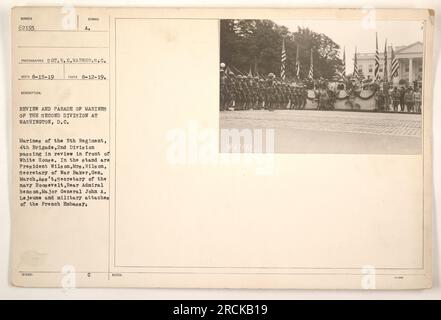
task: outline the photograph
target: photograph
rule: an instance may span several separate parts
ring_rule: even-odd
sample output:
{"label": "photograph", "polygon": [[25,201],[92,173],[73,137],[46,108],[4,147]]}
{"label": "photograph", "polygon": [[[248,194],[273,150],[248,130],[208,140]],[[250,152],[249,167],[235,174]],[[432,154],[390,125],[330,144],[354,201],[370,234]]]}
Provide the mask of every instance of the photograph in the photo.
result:
{"label": "photograph", "polygon": [[[220,122],[221,152],[231,152],[247,150],[251,152],[261,152],[266,150],[253,150],[251,138],[256,130],[274,130],[274,140],[267,152],[284,153],[408,154],[422,154],[422,144],[423,81],[424,21],[376,21],[372,24],[356,20],[335,21],[327,20],[274,20],[230,19],[220,21]],[[242,145],[235,147],[236,141]],[[236,140],[234,134],[240,135]]]}
{"label": "photograph", "polygon": [[0,303],[4,300],[140,300],[155,301],[144,310],[151,319],[282,318],[299,312],[291,300],[429,300],[441,298],[439,255],[441,228],[436,210],[440,200],[439,131],[441,127],[439,63],[441,23],[436,22],[441,5],[407,5],[401,2],[382,7],[364,2],[331,3],[227,4],[162,6],[158,1],[155,5],[101,4],[16,5],[7,0],[0,4],[5,18],[4,33],[2,94],[3,150],[0,226],[0,276]]}

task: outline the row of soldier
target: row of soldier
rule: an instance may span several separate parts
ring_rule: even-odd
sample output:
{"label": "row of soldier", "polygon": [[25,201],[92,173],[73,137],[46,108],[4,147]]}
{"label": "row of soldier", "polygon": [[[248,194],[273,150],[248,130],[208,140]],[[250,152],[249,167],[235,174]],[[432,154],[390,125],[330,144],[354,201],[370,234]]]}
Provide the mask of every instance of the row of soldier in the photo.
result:
{"label": "row of soldier", "polygon": [[290,108],[293,109],[304,109],[307,101],[307,91],[305,85],[284,82],[275,80],[271,75],[266,79],[257,77],[228,74],[222,72],[220,82],[220,106],[221,110],[227,110],[232,107],[236,110],[259,109],[265,109],[269,110]]}
{"label": "row of soldier", "polygon": [[407,87],[403,87],[399,88],[395,87],[393,89],[389,90],[381,88],[381,89],[377,91],[376,99],[377,107],[377,111],[386,111],[420,113],[421,111],[422,99],[421,90],[417,88]]}
{"label": "row of soldier", "polygon": [[[263,109],[271,110],[278,109],[304,109],[307,101],[308,92],[305,85],[301,83],[289,83],[275,79],[275,75],[271,74],[265,79],[257,77],[229,74],[222,70],[220,82],[220,106],[221,110],[228,110],[233,107],[234,110]],[[405,86],[390,88],[388,82],[381,85],[372,82],[369,86],[375,93],[376,111],[413,112],[421,113],[421,93],[420,89]],[[314,95],[318,104],[318,109],[332,109],[338,92],[329,89],[327,81],[321,81],[313,84],[311,82],[308,86],[317,88]],[[354,85],[348,82],[345,89],[353,99],[361,89],[362,85]]]}

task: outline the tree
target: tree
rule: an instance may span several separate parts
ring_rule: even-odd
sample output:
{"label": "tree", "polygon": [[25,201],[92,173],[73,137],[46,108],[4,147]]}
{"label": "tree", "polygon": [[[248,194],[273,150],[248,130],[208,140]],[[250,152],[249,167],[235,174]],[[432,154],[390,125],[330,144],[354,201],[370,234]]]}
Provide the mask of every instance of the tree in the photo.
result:
{"label": "tree", "polygon": [[271,72],[280,75],[281,53],[282,42],[284,38],[287,55],[286,68],[286,76],[292,79],[295,75],[295,67],[297,47],[299,45],[300,76],[306,78],[309,73],[311,49],[313,54],[315,76],[330,79],[342,69],[342,62],[339,56],[339,46],[331,39],[325,35],[314,32],[307,28],[300,28],[295,32],[290,32],[285,26],[281,26],[270,20],[221,20],[221,36],[220,53],[221,61],[240,70],[244,74],[256,64],[259,73],[265,75]]}

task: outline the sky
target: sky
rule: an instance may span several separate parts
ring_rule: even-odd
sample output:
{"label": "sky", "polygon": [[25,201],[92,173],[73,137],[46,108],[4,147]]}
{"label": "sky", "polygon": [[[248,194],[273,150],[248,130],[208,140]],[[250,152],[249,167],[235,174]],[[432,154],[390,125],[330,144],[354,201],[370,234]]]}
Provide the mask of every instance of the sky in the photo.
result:
{"label": "sky", "polygon": [[307,27],[313,31],[319,33],[324,33],[341,47],[340,57],[342,57],[343,47],[345,47],[346,55],[346,72],[349,73],[353,71],[353,59],[356,46],[358,53],[371,53],[375,52],[375,40],[376,32],[378,35],[378,47],[380,53],[384,51],[384,47],[385,39],[387,38],[388,45],[398,46],[411,44],[418,41],[423,42],[423,26],[422,21],[374,21],[371,23],[363,23],[359,20],[353,21],[319,20],[272,20],[277,24],[286,26],[290,31],[295,32],[298,26],[303,27]]}

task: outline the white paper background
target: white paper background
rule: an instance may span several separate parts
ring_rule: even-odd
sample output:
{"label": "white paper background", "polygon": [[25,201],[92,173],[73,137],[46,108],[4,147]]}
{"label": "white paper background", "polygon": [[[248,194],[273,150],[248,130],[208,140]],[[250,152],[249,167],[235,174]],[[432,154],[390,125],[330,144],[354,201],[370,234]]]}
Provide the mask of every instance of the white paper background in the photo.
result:
{"label": "white paper background", "polygon": [[[117,299],[122,297],[126,299],[329,299],[386,299],[390,298],[401,299],[432,299],[441,297],[440,269],[439,260],[441,250],[439,236],[441,227],[438,221],[440,216],[436,205],[441,198],[439,190],[441,183],[440,167],[441,149],[440,137],[441,131],[441,84],[436,80],[440,77],[441,71],[438,63],[439,57],[439,41],[441,34],[441,25],[440,20],[441,2],[434,0],[420,0],[416,6],[415,1],[408,0],[370,1],[324,1],[317,0],[299,1],[228,0],[220,1],[211,0],[187,1],[160,1],[156,0],[134,1],[84,1],[13,1],[3,0],[0,4],[0,43],[1,47],[0,54],[0,299],[85,299],[100,298]],[[67,291],[62,289],[29,289],[12,287],[9,283],[9,243],[10,229],[9,194],[8,188],[10,177],[10,78],[10,8],[15,5],[64,5],[69,4],[81,6],[105,5],[110,6],[171,6],[175,7],[184,6],[223,6],[256,7],[260,6],[295,7],[360,7],[368,5],[375,7],[428,8],[435,9],[434,66],[435,73],[434,86],[433,122],[434,132],[434,190],[433,249],[433,288],[429,290],[413,291],[354,291],[256,290],[210,290],[194,289],[190,290],[178,289],[72,289]]]}

